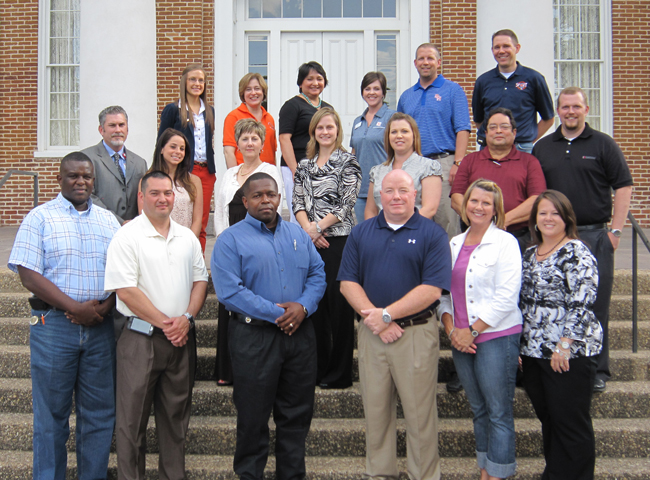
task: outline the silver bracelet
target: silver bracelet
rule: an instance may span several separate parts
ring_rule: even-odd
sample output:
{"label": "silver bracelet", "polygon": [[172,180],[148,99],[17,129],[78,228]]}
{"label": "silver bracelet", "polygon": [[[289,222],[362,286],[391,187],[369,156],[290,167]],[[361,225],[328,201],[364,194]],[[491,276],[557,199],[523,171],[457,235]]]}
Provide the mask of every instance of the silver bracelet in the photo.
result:
{"label": "silver bracelet", "polygon": [[448,337],[451,341],[451,337],[456,328],[455,326],[454,326],[448,335]]}

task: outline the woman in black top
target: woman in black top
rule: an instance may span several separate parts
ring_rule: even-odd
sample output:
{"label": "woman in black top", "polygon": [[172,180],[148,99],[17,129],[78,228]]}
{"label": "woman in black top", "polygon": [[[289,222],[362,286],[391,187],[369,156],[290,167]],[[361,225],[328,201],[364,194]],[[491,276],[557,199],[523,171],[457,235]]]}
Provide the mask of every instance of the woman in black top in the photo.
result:
{"label": "woman in black top", "polygon": [[189,143],[191,164],[189,171],[200,178],[203,192],[203,209],[201,229],[199,240],[204,252],[206,244],[206,227],[209,219],[210,205],[216,179],[212,140],[214,129],[214,108],[207,104],[206,94],[207,86],[206,73],[202,66],[195,64],[190,64],[183,70],[180,80],[180,99],[165,106],[161,114],[160,125],[158,133],[158,139],[167,128],[172,128],[181,132],[187,137]]}
{"label": "woman in black top", "polygon": [[297,221],[310,236],[325,264],[327,288],[316,312],[311,316],[316,333],[318,362],[317,383],[323,388],[346,388],[352,385],[352,366],[354,342],[354,312],[341,293],[337,277],[344,247],[348,236],[356,222],[353,213],[361,182],[361,168],[355,157],[342,147],[343,133],[339,116],[332,108],[323,108],[313,116],[309,128],[310,140],[307,146],[306,157],[300,161],[296,170],[293,197],[293,208]]}
{"label": "woman in black top", "polygon": [[327,107],[333,108],[319,97],[328,83],[326,73],[321,65],[314,60],[300,65],[298,72],[297,84],[301,93],[285,102],[279,113],[279,142],[282,155],[281,160],[281,167],[285,189],[285,196],[291,216],[291,221],[297,224],[291,203],[293,191],[293,178],[299,161],[305,158],[307,144],[310,140],[309,129],[310,122],[313,116],[320,108]]}

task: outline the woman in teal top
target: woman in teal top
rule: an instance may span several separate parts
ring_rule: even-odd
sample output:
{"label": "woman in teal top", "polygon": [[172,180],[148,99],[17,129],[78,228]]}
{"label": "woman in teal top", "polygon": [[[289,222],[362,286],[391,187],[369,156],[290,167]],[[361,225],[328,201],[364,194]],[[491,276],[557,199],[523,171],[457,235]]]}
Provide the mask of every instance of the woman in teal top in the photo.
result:
{"label": "woman in teal top", "polygon": [[362,178],[361,187],[355,207],[355,214],[359,223],[364,220],[364,213],[368,192],[370,168],[387,160],[387,155],[384,145],[384,139],[385,127],[388,121],[395,112],[384,102],[387,90],[387,81],[385,75],[381,72],[368,72],[363,78],[361,85],[361,91],[362,97],[368,106],[361,116],[357,117],[353,123],[350,146],[362,169]]}

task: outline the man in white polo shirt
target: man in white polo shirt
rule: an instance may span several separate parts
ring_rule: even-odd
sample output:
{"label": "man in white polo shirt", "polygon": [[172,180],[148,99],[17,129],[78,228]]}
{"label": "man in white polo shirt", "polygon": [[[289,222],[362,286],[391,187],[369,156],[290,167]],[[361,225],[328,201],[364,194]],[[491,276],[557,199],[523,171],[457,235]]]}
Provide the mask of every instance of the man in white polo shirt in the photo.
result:
{"label": "man in white polo shirt", "polygon": [[186,433],[189,421],[196,356],[194,332],[194,317],[201,309],[206,297],[208,275],[199,241],[193,233],[170,219],[174,198],[171,178],[163,172],[155,171],[143,176],[139,196],[143,203],[143,213],[118,231],[108,249],[104,289],[117,292],[117,309],[128,318],[117,345],[116,449],[118,458],[118,477],[123,478],[144,478],[147,422],[153,402],[159,445],[159,470],[161,478],[176,479],[185,478],[184,450]]}

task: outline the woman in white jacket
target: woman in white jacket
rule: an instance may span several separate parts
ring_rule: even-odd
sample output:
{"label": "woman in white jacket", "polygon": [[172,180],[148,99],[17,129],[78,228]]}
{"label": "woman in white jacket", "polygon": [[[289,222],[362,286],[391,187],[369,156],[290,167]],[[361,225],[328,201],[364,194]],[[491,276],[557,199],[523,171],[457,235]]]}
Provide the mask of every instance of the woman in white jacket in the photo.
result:
{"label": "woman in white jacket", "polygon": [[[217,237],[230,226],[244,219],[247,213],[242,200],[243,194],[242,185],[252,174],[260,172],[270,174],[277,183],[278,191],[282,192],[282,180],[277,167],[261,160],[259,156],[265,142],[266,128],[262,123],[252,119],[241,119],[235,125],[235,140],[243,158],[244,163],[228,169],[225,173],[215,196],[215,205],[214,222]],[[231,313],[220,303],[219,305],[215,373],[218,386],[232,385],[232,370],[228,346],[228,321]],[[281,205],[277,212],[281,213]]]}
{"label": "woman in white jacket", "polygon": [[522,266],[517,239],[504,230],[505,216],[501,189],[493,182],[480,178],[470,186],[464,196],[462,206],[462,218],[470,227],[466,232],[453,238],[450,243],[453,269],[450,295],[443,296],[438,307],[438,314],[451,341],[455,366],[473,412],[476,443],[477,462],[481,472],[481,480],[506,478],[515,474],[516,467],[513,405],[522,321],[522,316],[518,306]]}

